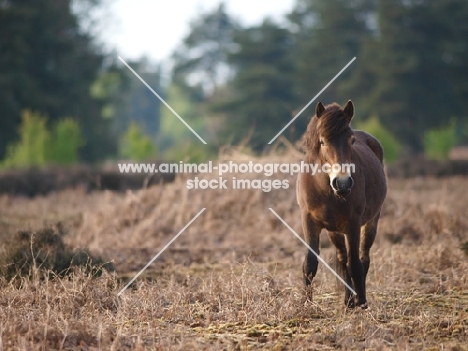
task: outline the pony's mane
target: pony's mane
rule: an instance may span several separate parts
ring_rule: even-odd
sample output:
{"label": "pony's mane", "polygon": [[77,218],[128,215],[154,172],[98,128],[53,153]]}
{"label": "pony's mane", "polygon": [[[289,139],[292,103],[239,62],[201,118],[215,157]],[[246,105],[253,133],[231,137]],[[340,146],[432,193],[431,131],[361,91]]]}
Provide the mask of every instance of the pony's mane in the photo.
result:
{"label": "pony's mane", "polygon": [[333,103],[326,106],[324,111],[320,118],[314,116],[309,123],[305,134],[304,134],[302,146],[305,151],[318,151],[319,145],[319,138],[322,137],[326,139],[331,139],[340,134],[350,127],[347,119],[341,107],[337,103]]}

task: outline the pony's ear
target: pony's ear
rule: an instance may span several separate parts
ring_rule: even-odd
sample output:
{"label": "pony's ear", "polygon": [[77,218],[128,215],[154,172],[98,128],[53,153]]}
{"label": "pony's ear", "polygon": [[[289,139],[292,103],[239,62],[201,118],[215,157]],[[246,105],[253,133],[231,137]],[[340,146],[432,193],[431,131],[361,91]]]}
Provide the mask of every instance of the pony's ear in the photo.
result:
{"label": "pony's ear", "polygon": [[325,110],[325,108],[323,104],[321,103],[323,102],[318,102],[316,106],[316,117],[319,118],[320,118]]}
{"label": "pony's ear", "polygon": [[346,105],[343,110],[343,112],[348,121],[348,123],[350,122],[354,115],[354,105],[352,101],[350,100],[349,99]]}

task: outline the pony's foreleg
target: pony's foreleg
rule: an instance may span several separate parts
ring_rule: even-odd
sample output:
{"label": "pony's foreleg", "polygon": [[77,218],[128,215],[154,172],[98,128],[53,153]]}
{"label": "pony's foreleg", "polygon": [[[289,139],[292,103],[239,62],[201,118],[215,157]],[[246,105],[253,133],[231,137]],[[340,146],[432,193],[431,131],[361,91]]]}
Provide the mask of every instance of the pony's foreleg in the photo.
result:
{"label": "pony's foreleg", "polygon": [[367,306],[365,286],[365,274],[364,267],[360,259],[360,225],[355,224],[350,226],[349,231],[346,235],[347,257],[347,265],[348,271],[352,279],[355,290],[357,294],[356,299],[356,305],[366,308]]}
{"label": "pony's foreleg", "polygon": [[[347,252],[345,238],[344,234],[337,232],[330,232],[329,230],[328,235],[331,241],[334,245],[336,249],[336,257],[337,269],[339,274],[349,286],[353,285],[350,275],[347,268]],[[347,307],[354,308],[354,297],[349,289],[345,286],[337,278],[337,281],[340,286],[344,286],[345,294],[345,298],[344,302]]]}
{"label": "pony's foreleg", "polygon": [[[302,223],[305,241],[314,251],[317,255],[320,253],[319,246],[319,240],[321,228],[318,228],[314,222],[310,214],[307,210],[302,210]],[[308,249],[304,260],[303,267],[304,282],[306,286],[309,286],[316,274],[318,267],[318,260],[315,254]]]}

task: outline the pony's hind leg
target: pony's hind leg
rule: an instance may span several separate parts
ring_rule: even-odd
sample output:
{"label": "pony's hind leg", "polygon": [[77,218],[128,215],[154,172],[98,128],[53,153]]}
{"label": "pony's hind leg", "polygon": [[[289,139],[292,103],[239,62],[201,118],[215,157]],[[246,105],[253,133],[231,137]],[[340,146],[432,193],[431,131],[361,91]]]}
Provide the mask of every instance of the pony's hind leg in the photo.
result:
{"label": "pony's hind leg", "polygon": [[321,228],[317,228],[310,214],[307,210],[302,210],[302,223],[305,240],[308,245],[312,248],[316,254],[312,252],[308,249],[305,258],[303,265],[303,269],[304,281],[306,287],[310,285],[312,281],[316,274],[318,267],[318,260],[316,256],[320,254],[319,245],[319,241]]}
{"label": "pony's hind leg", "polygon": [[[328,235],[331,241],[334,245],[336,249],[336,268],[340,276],[348,285],[352,287],[352,280],[347,268],[347,254],[345,238],[344,234],[338,232],[334,232],[328,231]],[[344,287],[345,294],[345,298],[344,302],[347,307],[353,308],[355,304],[353,296],[351,292],[342,282],[337,279],[337,282],[339,285]]]}
{"label": "pony's hind leg", "polygon": [[370,264],[370,250],[374,242],[376,236],[378,223],[380,215],[379,212],[376,217],[361,227],[360,250],[359,249],[360,260],[362,263],[364,271],[364,290],[365,288],[365,282],[369,268]]}

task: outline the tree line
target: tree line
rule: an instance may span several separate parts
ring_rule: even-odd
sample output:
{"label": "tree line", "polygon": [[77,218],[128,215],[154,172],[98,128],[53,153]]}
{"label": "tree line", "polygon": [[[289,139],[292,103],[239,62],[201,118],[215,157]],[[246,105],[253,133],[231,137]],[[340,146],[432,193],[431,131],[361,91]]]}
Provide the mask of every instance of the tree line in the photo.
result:
{"label": "tree line", "polygon": [[[127,150],[145,150],[139,157],[185,158],[189,155],[207,155],[221,145],[247,143],[254,151],[261,151],[276,134],[354,56],[358,59],[318,98],[325,103],[355,101],[357,126],[373,126],[402,153],[414,153],[436,144],[439,138],[449,139],[450,144],[468,142],[468,41],[468,2],[458,0],[297,0],[293,8],[280,20],[265,19],[258,25],[244,27],[222,4],[192,19],[189,32],[172,56],[173,67],[169,84],[162,84],[160,64],[143,59],[129,63],[211,146],[203,146],[117,59],[115,53],[105,52],[91,33],[83,25],[83,12],[76,11],[77,7],[89,9],[103,4],[97,0],[11,0],[0,3],[0,143],[0,158],[4,158],[10,146],[20,139],[22,115],[26,109],[45,116],[50,127],[65,118],[72,118],[81,128],[79,159],[92,162],[120,156],[131,157]],[[283,134],[289,140],[296,141],[304,131],[313,110],[313,103]]]}

